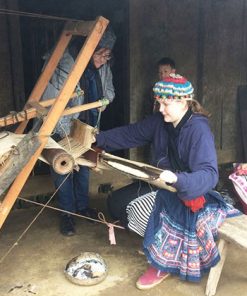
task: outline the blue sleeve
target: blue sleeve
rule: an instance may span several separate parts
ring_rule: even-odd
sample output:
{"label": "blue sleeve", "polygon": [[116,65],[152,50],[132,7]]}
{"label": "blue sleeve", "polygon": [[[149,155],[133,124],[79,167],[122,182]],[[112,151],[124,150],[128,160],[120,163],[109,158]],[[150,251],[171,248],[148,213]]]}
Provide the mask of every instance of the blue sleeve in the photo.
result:
{"label": "blue sleeve", "polygon": [[157,122],[157,116],[152,115],[139,122],[125,126],[112,129],[107,131],[103,131],[99,133],[96,137],[97,146],[107,151],[112,151],[122,149],[127,149],[145,145],[151,142],[153,138],[154,132]]}
{"label": "blue sleeve", "polygon": [[203,195],[214,188],[218,181],[218,171],[217,158],[213,136],[207,123],[200,123],[195,125],[189,137],[190,146],[188,150],[188,164],[191,171],[190,173],[185,172],[177,173],[178,180],[174,185],[178,192],[178,196],[182,199],[186,200],[190,200]]}

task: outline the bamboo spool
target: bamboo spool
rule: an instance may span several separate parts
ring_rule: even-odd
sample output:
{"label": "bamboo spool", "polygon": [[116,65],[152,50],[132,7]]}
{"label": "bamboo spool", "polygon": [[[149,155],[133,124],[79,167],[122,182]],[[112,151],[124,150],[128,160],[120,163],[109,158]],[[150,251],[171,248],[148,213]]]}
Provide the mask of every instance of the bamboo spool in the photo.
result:
{"label": "bamboo spool", "polygon": [[69,173],[72,172],[75,165],[75,161],[72,155],[71,155],[62,149],[56,148],[53,148],[49,149],[44,149],[42,153],[42,155],[52,167],[55,172],[59,174],[64,175]]}

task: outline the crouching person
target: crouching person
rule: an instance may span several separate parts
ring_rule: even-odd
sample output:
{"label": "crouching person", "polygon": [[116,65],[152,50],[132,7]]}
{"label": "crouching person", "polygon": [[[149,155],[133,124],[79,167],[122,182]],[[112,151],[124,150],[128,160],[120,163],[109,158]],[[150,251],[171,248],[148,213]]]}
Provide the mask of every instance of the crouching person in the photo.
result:
{"label": "crouching person", "polygon": [[183,280],[198,282],[204,273],[217,264],[220,258],[216,243],[217,229],[227,217],[238,215],[239,212],[226,203],[219,193],[213,190],[218,181],[218,175],[217,160],[214,141],[208,122],[207,113],[193,97],[193,88],[190,82],[182,76],[175,74],[170,74],[170,76],[155,84],[154,89],[155,98],[159,104],[159,112],[148,117],[140,122],[100,133],[97,137],[97,146],[109,151],[135,147],[151,143],[153,148],[154,156],[154,164],[164,169],[159,178],[177,189],[176,193],[163,189],[152,191],[130,201],[126,194],[126,206],[122,208],[126,213],[128,228],[144,237],[143,249],[149,263],[147,270],[142,274],[135,285],[140,289],[149,289],[160,283],[170,274],[179,276]]}

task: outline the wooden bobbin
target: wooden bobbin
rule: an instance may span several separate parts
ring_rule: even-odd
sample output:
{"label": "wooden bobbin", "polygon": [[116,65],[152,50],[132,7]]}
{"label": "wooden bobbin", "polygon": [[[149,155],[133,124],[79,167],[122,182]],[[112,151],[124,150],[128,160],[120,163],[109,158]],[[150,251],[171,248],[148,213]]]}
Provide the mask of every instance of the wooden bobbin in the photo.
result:
{"label": "wooden bobbin", "polygon": [[56,173],[63,175],[67,174],[73,171],[75,165],[75,161],[72,155],[71,155],[62,149],[56,148],[52,148],[50,149],[44,149],[42,153],[42,155],[52,167]]}

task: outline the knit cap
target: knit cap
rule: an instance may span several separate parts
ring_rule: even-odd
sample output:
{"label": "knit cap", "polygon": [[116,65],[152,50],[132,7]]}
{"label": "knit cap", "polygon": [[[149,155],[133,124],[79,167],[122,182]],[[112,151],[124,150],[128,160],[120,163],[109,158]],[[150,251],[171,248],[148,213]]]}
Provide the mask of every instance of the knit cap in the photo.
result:
{"label": "knit cap", "polygon": [[194,90],[191,83],[184,77],[178,74],[172,73],[169,76],[162,81],[156,82],[153,88],[153,90],[155,99],[185,99],[189,100],[193,99],[193,94]]}
{"label": "knit cap", "polygon": [[111,27],[108,26],[103,34],[103,35],[100,41],[99,40],[98,48],[106,48],[112,50],[116,41],[116,36]]}

